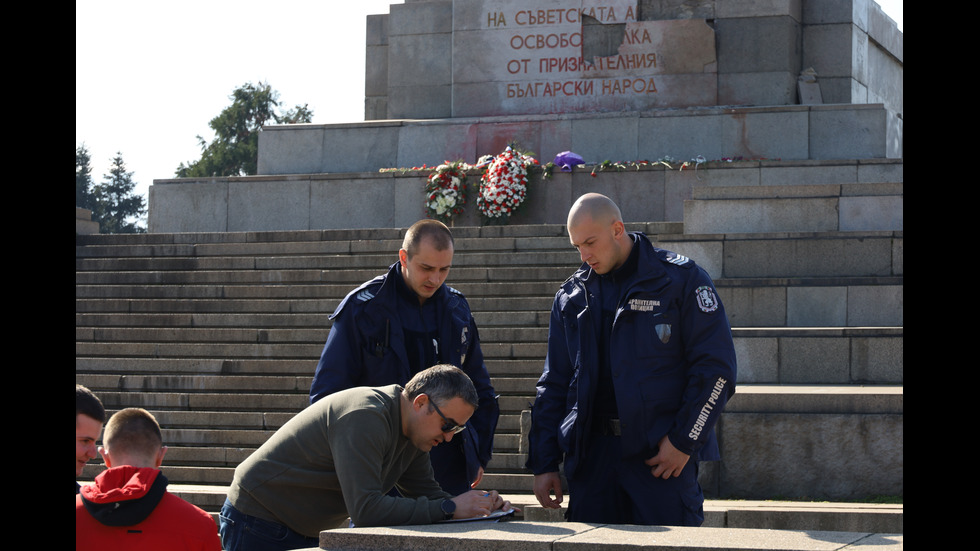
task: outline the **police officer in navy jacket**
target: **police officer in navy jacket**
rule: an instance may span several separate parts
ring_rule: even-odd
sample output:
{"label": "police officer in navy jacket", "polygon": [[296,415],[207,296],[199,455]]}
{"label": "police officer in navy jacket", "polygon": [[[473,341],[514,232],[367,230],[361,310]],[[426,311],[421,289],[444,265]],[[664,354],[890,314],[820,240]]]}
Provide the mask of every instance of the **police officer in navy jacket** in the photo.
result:
{"label": "police officer in navy jacket", "polygon": [[472,380],[480,398],[480,405],[462,433],[430,452],[436,479],[447,493],[457,495],[478,485],[491,456],[494,434],[499,414],[495,393],[485,366],[476,325],[464,295],[444,283],[452,264],[454,244],[450,230],[441,222],[427,219],[418,222],[407,230],[397,262],[385,273],[350,291],[331,316],[333,323],[319,361],[310,391],[310,404],[336,391],[357,386],[405,385],[417,372],[437,364],[450,364],[461,368]]}
{"label": "police officer in navy jacket", "polygon": [[736,362],[729,322],[710,277],[689,258],[654,247],[643,234],[626,232],[618,206],[601,194],[586,194],[579,198],[569,211],[567,227],[571,243],[578,249],[584,265],[563,283],[556,295],[551,312],[547,356],[533,407],[527,467],[535,474],[534,493],[543,507],[560,508],[563,496],[558,466],[563,463],[571,500],[566,515],[572,521],[610,523],[698,526],[703,522],[703,494],[697,480],[698,461],[721,459],[713,427],[735,388]]}

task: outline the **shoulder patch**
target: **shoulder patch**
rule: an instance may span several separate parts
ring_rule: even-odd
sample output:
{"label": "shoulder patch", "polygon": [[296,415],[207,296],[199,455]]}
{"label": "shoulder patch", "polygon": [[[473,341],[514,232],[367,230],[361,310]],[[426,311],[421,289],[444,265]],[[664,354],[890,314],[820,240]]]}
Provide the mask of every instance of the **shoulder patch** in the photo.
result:
{"label": "shoulder patch", "polygon": [[719,306],[719,301],[713,287],[706,285],[704,285],[697,288],[695,291],[698,307],[702,312],[709,313],[716,311]]}
{"label": "shoulder patch", "polygon": [[654,248],[656,258],[664,263],[687,268],[691,268],[696,264],[688,257],[669,250],[657,248]]}
{"label": "shoulder patch", "polygon": [[463,295],[461,292],[454,288],[448,285],[445,285],[445,286],[449,292],[458,295],[462,296]]}
{"label": "shoulder patch", "polygon": [[690,262],[689,258],[683,255],[678,254],[668,250],[665,259],[666,262],[677,265],[684,265]]}
{"label": "shoulder patch", "polygon": [[367,289],[363,289],[355,295],[355,299],[361,302],[366,302],[374,298],[375,296],[371,291]]}

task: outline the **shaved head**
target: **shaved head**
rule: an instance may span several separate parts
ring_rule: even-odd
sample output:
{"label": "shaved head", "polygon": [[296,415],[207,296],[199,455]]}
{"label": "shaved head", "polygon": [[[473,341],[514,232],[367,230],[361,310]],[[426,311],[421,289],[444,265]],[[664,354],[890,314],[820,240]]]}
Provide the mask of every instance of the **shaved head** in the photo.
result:
{"label": "shaved head", "polygon": [[580,197],[570,209],[567,220],[567,230],[571,244],[578,250],[582,261],[598,274],[605,274],[617,269],[625,263],[632,249],[632,241],[625,229],[620,209],[610,198],[597,193],[589,193]]}
{"label": "shaved head", "polygon": [[567,220],[567,227],[571,228],[588,219],[603,225],[607,225],[617,221],[622,222],[622,217],[621,212],[617,205],[610,199],[604,195],[596,193],[588,193],[581,196],[572,206],[569,212]]}

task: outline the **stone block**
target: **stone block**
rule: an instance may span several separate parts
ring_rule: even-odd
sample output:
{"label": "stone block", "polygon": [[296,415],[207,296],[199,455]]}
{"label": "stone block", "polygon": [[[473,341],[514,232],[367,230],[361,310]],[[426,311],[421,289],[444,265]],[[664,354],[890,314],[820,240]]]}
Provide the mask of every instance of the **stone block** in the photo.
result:
{"label": "stone block", "polygon": [[747,72],[718,74],[718,105],[792,105],[798,103],[797,77],[786,71],[773,71],[769,72]]}
{"label": "stone block", "polygon": [[853,24],[863,29],[867,29],[868,23],[868,10],[873,0],[825,0],[818,2],[804,2],[802,12],[804,22],[809,25],[844,23]]}
{"label": "stone block", "polygon": [[787,325],[803,327],[838,327],[847,325],[847,287],[794,287],[787,288]]}
{"label": "stone block", "polygon": [[797,499],[826,500],[861,500],[880,495],[900,496],[904,494],[903,471],[903,414],[786,414],[738,413],[726,412],[719,440],[723,461],[720,478],[723,495],[745,499],[770,499],[774,496]]}
{"label": "stone block", "polygon": [[548,181],[537,177],[530,179],[525,203],[521,205],[516,215],[512,216],[514,223],[521,223],[522,220],[533,223],[558,224],[564,225],[567,220],[568,209],[578,196],[573,194],[573,174],[557,172]]}
{"label": "stone block", "polygon": [[573,119],[571,123],[571,135],[572,139],[570,150],[576,152],[585,159],[587,163],[595,164],[605,160],[622,161],[637,160],[638,126],[638,119],[630,116],[611,116],[600,118]]}
{"label": "stone block", "polygon": [[889,127],[889,115],[880,105],[870,105],[863,108],[855,106],[810,106],[810,159],[877,158],[886,158],[890,146],[889,141],[895,139],[902,141]]}
{"label": "stone block", "polygon": [[[866,69],[863,63],[866,59],[867,35],[860,29],[849,23],[813,25],[804,27],[803,38],[804,53],[802,58],[803,68],[813,68],[819,81],[831,78],[851,78],[866,83],[864,76]],[[860,55],[854,50],[859,47],[864,51]],[[844,103],[851,103],[848,98]]]}
{"label": "stone block", "polygon": [[370,14],[366,16],[366,33],[365,42],[367,46],[386,46],[388,43],[388,29],[389,15],[385,14]]}
{"label": "stone block", "polygon": [[365,113],[364,117],[366,121],[382,120],[388,118],[387,101],[387,96],[381,97],[373,97],[365,99]]}
{"label": "stone block", "polygon": [[598,549],[642,549],[653,548],[665,550],[729,549],[733,540],[739,541],[738,548],[747,551],[777,549],[799,551],[820,551],[847,548],[857,548],[866,544],[877,551],[898,551],[903,548],[904,537],[900,534],[871,534],[864,532],[801,530],[774,530],[745,528],[648,526],[536,521],[443,523],[415,526],[352,528],[341,528],[320,532],[319,548],[340,551],[350,551],[367,549],[390,550],[454,551],[461,548],[482,551],[512,550],[517,551],[586,551]]}
{"label": "stone block", "polygon": [[[655,161],[668,158],[686,161],[702,156],[706,159],[720,159],[728,153],[723,150],[719,138],[722,136],[725,116],[718,113],[699,112],[695,111],[691,116],[670,116],[666,113],[661,117],[659,112],[655,116],[641,115],[638,121],[637,134],[636,159]],[[622,158],[619,160],[635,160]]]}
{"label": "stone block", "polygon": [[726,113],[722,120],[721,133],[718,139],[720,150],[724,152],[723,157],[743,157],[747,159],[804,159],[811,158],[808,151],[807,131],[811,122],[805,107],[785,107],[784,108],[754,109]]}
{"label": "stone block", "polygon": [[851,344],[851,377],[854,382],[868,382],[876,384],[904,384],[904,340],[902,336],[886,338],[854,337]]}
{"label": "stone block", "polygon": [[441,33],[447,33],[452,31],[453,19],[453,1],[440,1],[428,0],[424,2],[401,4],[392,4],[389,8],[389,35],[394,36]]}
{"label": "stone block", "polygon": [[850,384],[849,340],[841,337],[781,337],[779,341],[779,382],[785,384]]}
{"label": "stone block", "polygon": [[900,236],[892,240],[892,274],[900,276],[904,274],[904,239]]}
{"label": "stone block", "polygon": [[[763,338],[759,337],[745,338],[735,337],[734,342],[737,361],[737,378],[739,384],[768,383],[775,383],[779,381],[779,344],[776,338]],[[729,307],[726,303],[726,312]]]}
{"label": "stone block", "polygon": [[903,221],[904,205],[903,196],[893,196],[840,197],[840,231],[848,231],[903,230]]}
{"label": "stone block", "polygon": [[451,105],[453,87],[447,84],[438,86],[390,86],[387,100],[388,110],[388,119],[443,119],[453,116]]}
{"label": "stone block", "polygon": [[837,231],[838,225],[837,198],[797,198],[795,199],[748,199],[740,200],[684,201],[684,211],[685,233],[746,233],[804,232]]}
{"label": "stone block", "polygon": [[401,128],[398,139],[398,155],[392,167],[411,167],[424,166],[435,167],[447,161],[462,160],[473,164],[479,154],[476,148],[476,128],[473,124],[458,123],[456,124],[440,124],[434,127],[424,124],[405,126]]}
{"label": "stone block", "polygon": [[353,125],[325,125],[324,143],[321,166],[317,173],[356,172],[375,172],[380,168],[388,167],[397,159],[399,134],[401,129],[399,123],[379,121]]}
{"label": "stone block", "polygon": [[714,2],[714,14],[718,19],[736,18],[759,17],[787,16],[796,21],[802,21],[802,0],[751,0],[736,2]]}
{"label": "stone block", "polygon": [[395,227],[394,222],[394,178],[380,176],[369,178],[334,178],[314,179],[309,183],[310,211],[310,229],[327,229]]}
{"label": "stone block", "polygon": [[[572,197],[573,201],[585,193],[596,192],[612,197],[617,197],[616,202],[620,207],[624,222],[637,222],[664,221],[666,202],[663,171],[618,171],[611,169],[596,172],[596,176],[592,176],[592,172],[580,171],[573,173]],[[563,223],[567,215],[567,209],[562,219]]]}
{"label": "stone block", "polygon": [[365,97],[380,97],[387,96],[388,92],[388,49],[387,45],[377,46],[368,45],[365,51]]}
{"label": "stone block", "polygon": [[660,0],[637,0],[637,8],[642,20],[659,20],[692,18],[705,19],[716,19],[717,2],[713,0],[703,0],[676,2],[664,2]]}
{"label": "stone block", "polygon": [[[452,34],[447,33],[439,34],[405,35],[390,34],[389,38],[388,55],[388,81],[391,89],[388,96],[395,96],[394,89],[400,88],[448,85],[452,83]],[[409,118],[434,118],[432,117],[405,117]]]}
{"label": "stone block", "polygon": [[786,314],[787,308],[786,287],[735,287],[721,286],[717,288],[720,298],[725,306],[730,323],[734,327],[781,327],[787,324]]}
{"label": "stone block", "polygon": [[228,232],[228,202],[229,184],[226,178],[210,178],[185,182],[157,180],[149,187],[148,198],[148,231],[152,233],[177,232]]}
{"label": "stone block", "polygon": [[902,183],[904,180],[904,163],[897,163],[885,160],[880,160],[869,159],[861,161],[858,165],[858,183]]}
{"label": "stone block", "polygon": [[715,24],[717,34],[718,74],[785,72],[791,76],[795,85],[796,78],[801,70],[802,36],[802,29],[799,21],[790,16],[773,16],[724,19],[716,19]]}
{"label": "stone block", "polygon": [[892,238],[887,235],[866,234],[836,238],[803,240],[782,236],[757,239],[726,239],[725,277],[819,277],[892,276]]}
{"label": "stone block", "polygon": [[[760,178],[760,184],[764,186],[838,185],[856,182],[858,178],[858,167],[856,163],[833,164],[829,162],[801,162],[788,166],[768,165]],[[834,188],[826,196],[835,196],[839,194],[839,188]]]}
{"label": "stone block", "polygon": [[903,285],[869,285],[867,286],[853,286],[848,290],[847,305],[847,324],[853,326],[900,326],[904,324]]}
{"label": "stone block", "polygon": [[[636,3],[622,0],[608,2],[598,9],[573,10],[568,3],[552,2],[534,11],[518,0],[496,2],[456,2],[454,15],[453,50],[454,116],[492,116],[539,113],[607,112],[696,105],[716,105],[717,89],[714,32],[703,19],[635,20]],[[595,48],[598,43],[607,44],[605,48]]]}
{"label": "stone block", "polygon": [[325,171],[324,149],[327,130],[323,125],[299,124],[264,128],[258,135],[258,155],[257,170],[259,174],[268,175],[291,174],[309,174]]}
{"label": "stone block", "polygon": [[408,228],[417,221],[426,217],[425,200],[425,194],[426,176],[421,176],[414,178],[394,178],[392,183],[394,195],[386,200],[392,202],[393,216],[393,227],[402,228]]}

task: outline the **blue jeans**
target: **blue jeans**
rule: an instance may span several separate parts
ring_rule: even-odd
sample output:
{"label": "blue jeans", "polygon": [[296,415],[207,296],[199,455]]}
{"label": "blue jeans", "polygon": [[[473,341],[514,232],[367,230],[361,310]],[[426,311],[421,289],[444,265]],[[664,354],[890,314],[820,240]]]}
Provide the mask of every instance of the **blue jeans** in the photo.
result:
{"label": "blue jeans", "polygon": [[219,531],[224,551],[281,551],[319,547],[319,537],[306,537],[281,524],[241,513],[226,499],[219,515],[220,526]]}

